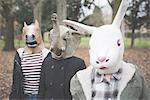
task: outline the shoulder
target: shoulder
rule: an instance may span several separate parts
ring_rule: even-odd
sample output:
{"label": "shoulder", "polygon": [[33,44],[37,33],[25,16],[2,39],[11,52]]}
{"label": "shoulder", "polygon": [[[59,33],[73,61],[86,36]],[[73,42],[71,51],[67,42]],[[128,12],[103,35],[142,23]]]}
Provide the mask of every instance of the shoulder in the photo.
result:
{"label": "shoulder", "polygon": [[16,53],[21,59],[22,57],[22,55],[24,51],[24,48],[20,48],[18,49],[17,49]]}
{"label": "shoulder", "polygon": [[[143,78],[143,75],[138,66],[134,64],[130,63],[126,63],[126,67],[130,68],[130,70],[133,69],[135,70],[134,76],[132,76],[139,79]],[[129,69],[128,68],[128,70],[129,70]]]}
{"label": "shoulder", "polygon": [[15,54],[14,59],[17,60],[22,58],[22,53],[23,55],[24,48],[20,48],[16,50]]}
{"label": "shoulder", "polygon": [[125,67],[128,67],[128,71],[131,70],[135,69],[133,70],[135,70],[134,74],[132,78],[132,80],[130,80],[130,82],[135,81],[135,83],[140,84],[138,85],[142,85],[143,81],[144,81],[144,77],[140,70],[139,70],[138,66],[130,63],[125,63],[128,65]]}
{"label": "shoulder", "polygon": [[143,73],[141,72],[137,66],[136,65],[136,70],[133,78],[139,81],[140,83],[140,81],[144,81],[145,80],[144,77]]}
{"label": "shoulder", "polygon": [[78,62],[84,63],[84,60],[78,57],[74,56],[72,56],[72,59]]}
{"label": "shoulder", "polygon": [[84,60],[78,57],[73,56],[72,59],[74,60],[72,60],[75,64],[76,65],[80,67],[79,69],[85,69],[86,68],[86,64],[85,64]]}
{"label": "shoulder", "polygon": [[43,59],[47,57],[50,53],[50,50],[46,48],[45,47],[42,51],[43,57]]}

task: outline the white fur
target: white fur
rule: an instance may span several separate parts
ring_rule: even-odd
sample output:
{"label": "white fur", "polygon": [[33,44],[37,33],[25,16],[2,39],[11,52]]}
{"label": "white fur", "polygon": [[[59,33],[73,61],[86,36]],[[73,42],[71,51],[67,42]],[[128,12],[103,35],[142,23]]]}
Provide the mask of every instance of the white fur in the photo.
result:
{"label": "white fur", "polygon": [[[98,69],[101,74],[109,74],[117,72],[120,67],[120,64],[123,60],[124,46],[123,37],[122,33],[120,29],[121,22],[124,16],[128,6],[128,0],[122,0],[121,4],[114,20],[112,24],[110,25],[104,25],[100,27],[93,27],[89,26],[79,23],[67,20],[65,20],[63,21],[65,25],[70,26],[77,30],[78,31],[90,34],[92,34],[90,40],[90,44],[89,42],[90,48],[89,52],[90,56],[90,63],[93,67]],[[98,59],[104,58],[106,58],[102,61]],[[108,69],[99,69],[102,68],[105,67]],[[118,45],[119,44],[121,45]]]}

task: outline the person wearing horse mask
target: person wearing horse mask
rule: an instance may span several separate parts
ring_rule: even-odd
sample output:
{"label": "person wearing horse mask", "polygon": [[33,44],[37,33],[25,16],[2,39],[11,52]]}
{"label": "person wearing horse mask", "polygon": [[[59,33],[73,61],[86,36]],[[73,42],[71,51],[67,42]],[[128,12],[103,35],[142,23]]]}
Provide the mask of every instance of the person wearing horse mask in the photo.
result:
{"label": "person wearing horse mask", "polygon": [[37,98],[39,87],[40,78],[41,70],[42,67],[46,57],[49,55],[49,50],[45,48],[44,49],[44,45],[41,34],[41,30],[39,24],[37,20],[36,19],[34,24],[28,25],[24,22],[23,33],[23,37],[25,40],[26,44],[24,48],[19,48],[16,52],[14,59],[14,60],[13,79],[11,92],[10,95],[9,99],[12,100],[37,100]]}

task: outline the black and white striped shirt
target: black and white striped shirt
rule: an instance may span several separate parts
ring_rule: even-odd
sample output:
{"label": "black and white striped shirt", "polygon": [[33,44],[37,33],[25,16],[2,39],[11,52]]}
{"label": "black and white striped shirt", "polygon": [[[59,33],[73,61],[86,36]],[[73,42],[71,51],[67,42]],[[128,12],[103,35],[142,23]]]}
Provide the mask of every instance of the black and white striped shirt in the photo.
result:
{"label": "black and white striped shirt", "polygon": [[22,69],[24,78],[24,93],[27,94],[38,94],[39,85],[40,77],[42,62],[42,52],[33,54],[23,53],[23,54],[21,62]]}

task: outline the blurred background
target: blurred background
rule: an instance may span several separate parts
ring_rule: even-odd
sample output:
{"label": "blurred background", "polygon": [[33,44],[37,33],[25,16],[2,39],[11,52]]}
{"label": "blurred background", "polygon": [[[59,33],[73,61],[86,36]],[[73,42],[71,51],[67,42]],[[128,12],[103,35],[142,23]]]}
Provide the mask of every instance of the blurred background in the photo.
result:
{"label": "blurred background", "polygon": [[[81,22],[82,23],[93,26],[100,26],[106,24],[110,24],[114,17],[120,4],[121,0],[0,0],[0,100],[7,100],[9,95],[12,80],[13,60],[14,55],[17,48],[24,47],[25,44],[22,38],[22,34],[23,22],[29,24],[33,23],[36,18],[39,21],[41,29],[44,42],[46,47],[49,48],[48,34],[52,27],[52,24],[50,19],[53,12],[57,13],[60,21],[64,19],[68,19]],[[125,61],[138,65],[146,80],[149,88],[150,88],[150,0],[129,0],[131,1],[121,28],[124,33],[125,47],[126,47],[124,57]],[[79,47],[75,53],[75,55],[85,60],[88,67],[89,63],[89,59],[88,50],[89,46],[88,43],[91,36],[82,37],[81,43]]]}

